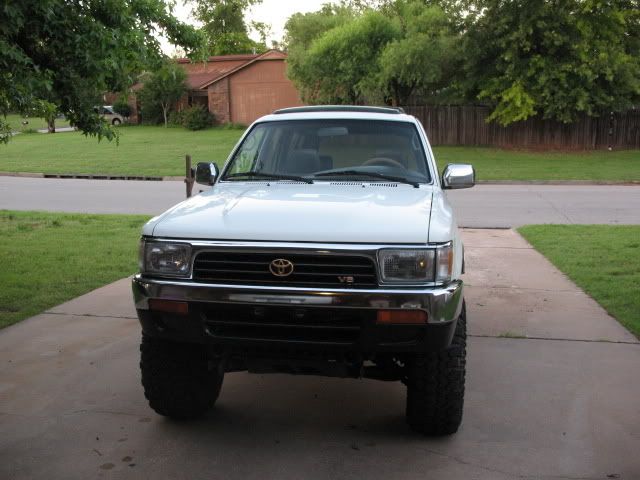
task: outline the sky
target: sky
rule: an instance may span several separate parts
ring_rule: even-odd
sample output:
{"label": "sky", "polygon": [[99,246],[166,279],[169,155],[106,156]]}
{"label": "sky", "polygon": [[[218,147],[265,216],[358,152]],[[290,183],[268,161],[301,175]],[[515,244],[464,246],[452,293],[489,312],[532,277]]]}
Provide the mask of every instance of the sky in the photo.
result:
{"label": "sky", "polygon": [[[331,0],[263,0],[261,4],[255,6],[247,12],[247,23],[254,21],[259,21],[271,25],[271,34],[267,41],[267,45],[270,46],[272,40],[281,41],[284,34],[284,25],[289,16],[297,12],[305,13],[319,10],[324,3],[329,3]],[[177,18],[187,23],[193,24],[195,23],[190,16],[191,7],[185,6],[181,0],[178,0],[174,13]],[[165,53],[172,54],[175,48],[165,41],[161,40],[162,47]],[[256,35],[252,35],[254,40],[260,40]]]}

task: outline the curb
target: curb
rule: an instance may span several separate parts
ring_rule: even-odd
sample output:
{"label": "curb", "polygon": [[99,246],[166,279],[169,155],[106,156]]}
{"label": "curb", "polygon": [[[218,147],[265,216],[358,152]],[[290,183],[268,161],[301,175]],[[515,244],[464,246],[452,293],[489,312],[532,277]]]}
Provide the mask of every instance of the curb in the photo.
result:
{"label": "curb", "polygon": [[184,177],[176,176],[146,176],[124,175],[94,174],[51,174],[24,172],[0,172],[0,176],[27,178],[40,178],[63,179],[74,179],[97,180],[120,180],[143,181],[184,181]]}
{"label": "curb", "polygon": [[640,181],[619,181],[591,180],[532,180],[528,181],[520,180],[477,180],[476,185],[602,185],[625,186],[640,185]]}

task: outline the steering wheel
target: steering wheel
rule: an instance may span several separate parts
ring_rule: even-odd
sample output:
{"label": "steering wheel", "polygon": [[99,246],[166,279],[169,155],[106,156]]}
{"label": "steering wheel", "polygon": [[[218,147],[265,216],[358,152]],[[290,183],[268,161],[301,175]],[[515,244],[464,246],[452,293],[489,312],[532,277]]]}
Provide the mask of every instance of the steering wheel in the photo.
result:
{"label": "steering wheel", "polygon": [[375,157],[367,160],[360,165],[364,166],[373,165],[382,166],[386,166],[402,168],[404,170],[406,170],[406,167],[398,161],[391,158],[385,157]]}

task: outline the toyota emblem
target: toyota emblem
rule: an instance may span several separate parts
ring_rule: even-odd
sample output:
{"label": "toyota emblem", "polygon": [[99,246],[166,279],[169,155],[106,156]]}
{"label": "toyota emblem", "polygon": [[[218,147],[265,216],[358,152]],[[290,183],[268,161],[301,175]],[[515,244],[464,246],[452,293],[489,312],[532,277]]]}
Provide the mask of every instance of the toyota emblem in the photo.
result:
{"label": "toyota emblem", "polygon": [[275,259],[270,263],[269,268],[270,272],[275,276],[280,277],[286,277],[292,274],[294,270],[294,264],[290,261],[286,259]]}

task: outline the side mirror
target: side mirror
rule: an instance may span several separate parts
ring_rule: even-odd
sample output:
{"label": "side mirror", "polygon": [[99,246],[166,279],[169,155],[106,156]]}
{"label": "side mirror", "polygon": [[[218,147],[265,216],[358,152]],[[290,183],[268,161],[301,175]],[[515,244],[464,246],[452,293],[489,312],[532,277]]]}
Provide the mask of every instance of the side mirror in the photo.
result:
{"label": "side mirror", "polygon": [[464,164],[448,164],[445,168],[442,175],[442,189],[460,189],[473,187],[475,184],[475,170],[472,165]]}
{"label": "side mirror", "polygon": [[200,184],[209,186],[213,185],[215,181],[219,174],[218,166],[214,163],[204,162],[199,162],[196,168],[195,181]]}

